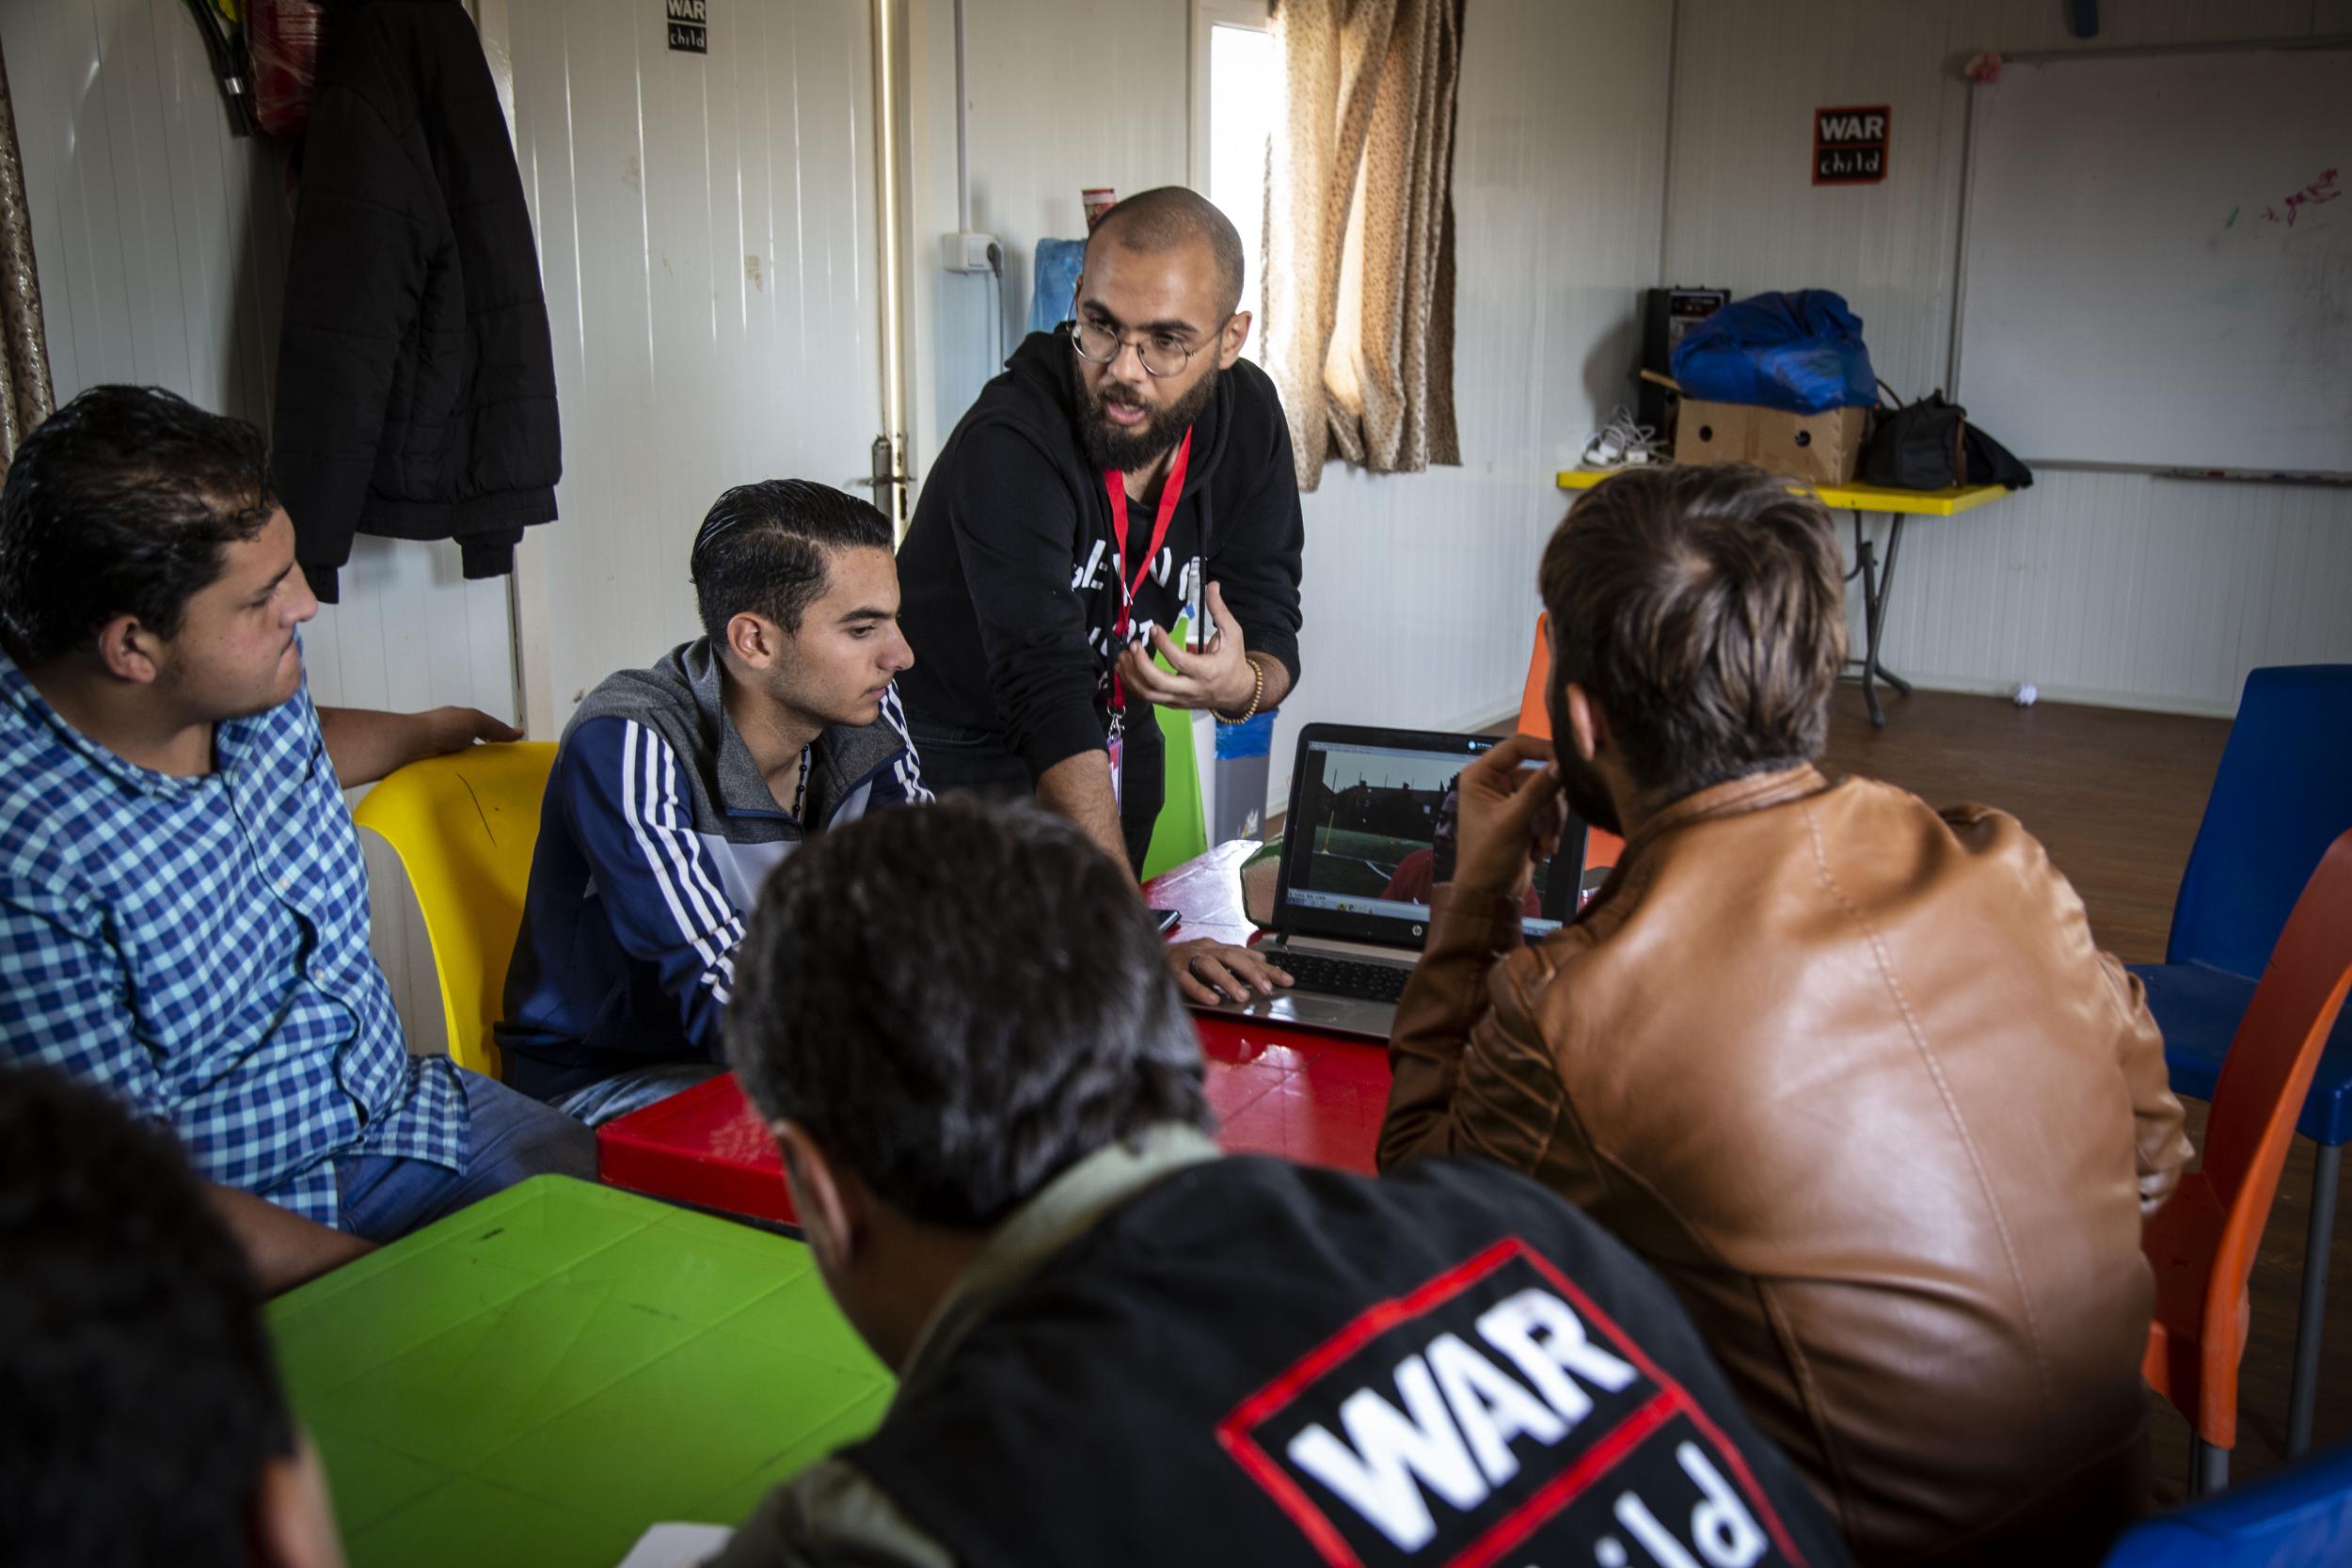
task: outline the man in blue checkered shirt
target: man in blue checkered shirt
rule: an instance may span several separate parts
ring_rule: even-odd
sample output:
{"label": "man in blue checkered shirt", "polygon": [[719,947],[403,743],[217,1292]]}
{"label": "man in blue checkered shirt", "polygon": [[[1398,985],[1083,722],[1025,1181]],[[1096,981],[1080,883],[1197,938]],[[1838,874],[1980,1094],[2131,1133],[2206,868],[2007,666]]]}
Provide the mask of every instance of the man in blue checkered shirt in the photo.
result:
{"label": "man in blue checkered shirt", "polygon": [[312,707],[297,630],[318,609],[294,561],[294,532],[272,488],[260,433],[156,389],[101,386],[73,400],[24,441],[0,491],[0,1058],[45,1061],[108,1088],[137,1111],[174,1129],[266,1286],[281,1289],[532,1173],[594,1174],[593,1138],[579,1122],[444,1059],[409,1056],[383,974],[370,953],[366,875],[342,794],[411,760],[517,733],[469,708],[402,716]]}

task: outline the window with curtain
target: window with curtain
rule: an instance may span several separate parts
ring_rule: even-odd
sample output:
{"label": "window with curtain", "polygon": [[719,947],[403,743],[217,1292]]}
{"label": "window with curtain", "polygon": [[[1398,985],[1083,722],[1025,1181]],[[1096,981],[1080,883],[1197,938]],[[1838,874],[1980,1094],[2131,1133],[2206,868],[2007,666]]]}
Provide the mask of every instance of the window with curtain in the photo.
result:
{"label": "window with curtain", "polygon": [[1375,472],[1409,472],[1460,462],[1453,396],[1454,258],[1451,178],[1464,0],[1275,0],[1271,30],[1284,105],[1275,120],[1268,162],[1263,282],[1265,364],[1283,394],[1302,491],[1315,489],[1326,463],[1334,456]]}

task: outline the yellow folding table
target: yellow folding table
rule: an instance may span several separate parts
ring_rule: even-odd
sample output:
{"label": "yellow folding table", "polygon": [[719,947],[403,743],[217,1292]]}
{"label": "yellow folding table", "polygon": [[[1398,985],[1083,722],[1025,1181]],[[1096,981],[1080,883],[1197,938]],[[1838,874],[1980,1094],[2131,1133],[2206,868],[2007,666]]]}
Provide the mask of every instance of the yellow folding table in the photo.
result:
{"label": "yellow folding table", "polygon": [[[1862,683],[1868,716],[1873,726],[1883,727],[1885,719],[1874,688],[1880,679],[1906,697],[1913,688],[1880,662],[1886,600],[1906,515],[1914,515],[1949,517],[2003,498],[2010,492],[2001,485],[1970,485],[1926,491],[1857,483],[1830,486],[1789,481],[1789,488],[1815,496],[1827,506],[1852,511],[1856,559],[1847,579],[1861,578],[1865,598],[1866,652],[1861,657],[1851,659]],[[1890,515],[1883,563],[1879,562],[1874,543],[1863,534],[1863,513],[1881,512]],[[1557,473],[1559,487],[1576,491],[1589,489],[1610,476],[1612,471],[1576,469]]]}

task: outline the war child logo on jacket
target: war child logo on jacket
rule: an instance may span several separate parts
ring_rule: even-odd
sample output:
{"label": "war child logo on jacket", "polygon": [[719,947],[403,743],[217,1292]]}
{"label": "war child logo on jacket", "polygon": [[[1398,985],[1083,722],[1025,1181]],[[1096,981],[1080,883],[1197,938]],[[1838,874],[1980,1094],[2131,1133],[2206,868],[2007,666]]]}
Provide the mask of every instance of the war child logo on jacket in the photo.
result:
{"label": "war child logo on jacket", "polygon": [[1332,1564],[1597,1563],[1600,1568],[1737,1568],[1804,1561],[1743,1461],[1692,1398],[1579,1290],[1523,1242],[1508,1238],[1405,1296],[1371,1307],[1234,1409],[1217,1428],[1217,1440]]}

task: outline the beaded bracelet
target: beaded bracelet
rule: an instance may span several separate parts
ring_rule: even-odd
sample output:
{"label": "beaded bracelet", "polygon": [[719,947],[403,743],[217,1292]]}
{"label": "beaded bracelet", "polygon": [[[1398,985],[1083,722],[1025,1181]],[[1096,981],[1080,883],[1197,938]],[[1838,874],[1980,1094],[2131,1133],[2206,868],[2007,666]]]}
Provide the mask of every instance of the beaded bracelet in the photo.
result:
{"label": "beaded bracelet", "polygon": [[1255,656],[1245,655],[1246,661],[1252,667],[1254,678],[1253,693],[1248,705],[1238,715],[1230,717],[1213,709],[1213,715],[1220,723],[1238,724],[1247,721],[1257,714],[1262,701],[1265,684],[1264,666]]}

